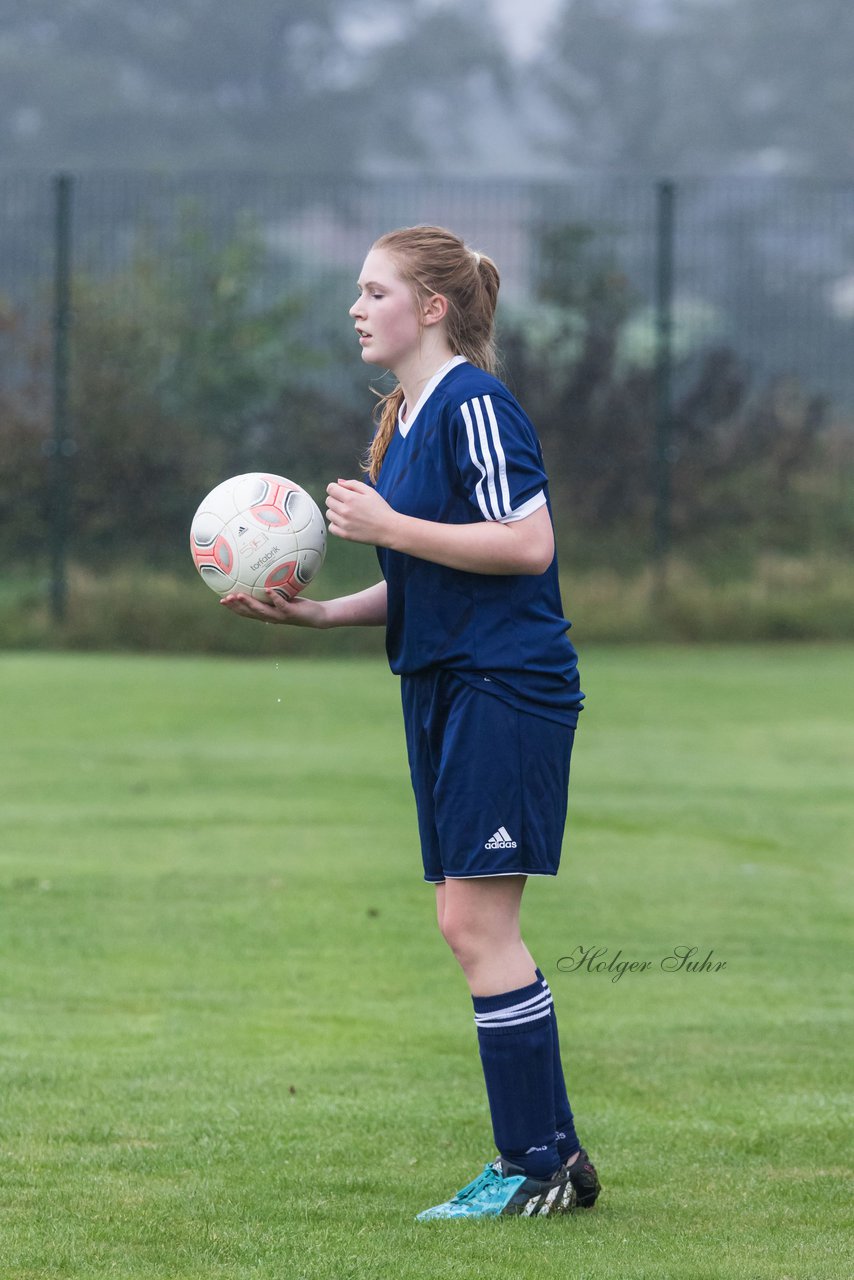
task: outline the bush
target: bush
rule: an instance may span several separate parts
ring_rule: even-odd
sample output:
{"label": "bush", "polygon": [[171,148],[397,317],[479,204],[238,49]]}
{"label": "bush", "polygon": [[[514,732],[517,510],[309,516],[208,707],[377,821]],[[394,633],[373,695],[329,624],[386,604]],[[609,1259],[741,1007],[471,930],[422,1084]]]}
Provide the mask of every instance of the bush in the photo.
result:
{"label": "bush", "polygon": [[[659,389],[652,347],[632,357],[621,337],[644,309],[615,261],[596,250],[592,231],[569,225],[544,229],[540,239],[539,297],[506,316],[501,333],[512,387],[536,423],[543,445],[557,506],[571,513],[572,527],[586,549],[600,547],[598,562],[626,567],[650,556],[656,491],[655,455]],[[839,453],[830,404],[787,376],[758,383],[747,363],[725,346],[708,346],[701,328],[694,349],[684,340],[674,358],[668,456],[669,526],[676,554],[712,568],[729,564],[737,569],[765,552],[831,551],[854,536],[851,503],[840,508],[834,452]],[[848,474],[853,460],[849,427]]]}
{"label": "bush", "polygon": [[[276,302],[264,301],[265,254],[251,227],[243,226],[231,243],[217,247],[192,210],[187,210],[175,245],[155,248],[142,244],[127,266],[108,278],[76,277],[73,288],[72,373],[75,454],[67,469],[73,504],[74,554],[98,565],[144,552],[151,565],[167,561],[184,542],[195,505],[223,477],[249,470],[274,468],[309,486],[315,477],[353,471],[369,435],[370,394],[363,385],[359,395],[337,369],[340,346],[325,331],[322,307],[310,308],[305,292],[288,285],[286,268]],[[0,540],[9,550],[18,550],[17,533],[26,511],[29,547],[48,534],[49,485],[42,444],[49,434],[47,339],[42,333],[29,341],[27,382],[0,404]],[[312,297],[324,295],[321,281]],[[23,317],[10,320],[23,330]]]}
{"label": "bush", "polygon": [[[850,482],[854,461],[851,424],[833,420],[828,404],[788,377],[760,384],[732,350],[705,347],[701,327],[683,335],[674,376],[670,519],[674,552],[665,594],[650,567],[654,498],[653,460],[657,386],[649,349],[637,336],[649,313],[592,229],[568,224],[543,230],[536,246],[538,296],[531,305],[501,312],[508,380],[540,430],[550,476],[570,612],[584,634],[608,639],[792,635],[834,638],[850,624],[851,583],[846,571],[854,538]],[[31,580],[7,575],[0,644],[241,652],[311,648],[317,638],[245,626],[224,613],[195,578],[185,549],[192,512],[206,491],[229,474],[272,467],[294,477],[321,498],[328,477],[356,473],[372,402],[343,317],[341,281],[318,270],[310,292],[296,287],[291,266],[280,262],[274,288],[265,288],[269,263],[251,226],[243,225],[229,244],[215,243],[194,210],[187,210],[174,245],[142,244],[112,277],[76,279],[73,354],[74,418],[78,452],[68,465],[73,502],[69,615],[60,631],[51,631],[43,564]],[[0,316],[0,337],[19,353],[0,396],[0,546],[9,565],[37,559],[47,542],[50,500],[44,444],[49,434],[50,341],[26,317],[7,308]],[[359,558],[338,544],[320,583],[323,594],[352,590],[377,578],[372,551]],[[361,632],[321,639],[323,647],[370,648],[377,640]]]}
{"label": "bush", "polygon": [[[572,637],[583,650],[587,643],[665,641],[845,640],[854,632],[854,572],[849,561],[819,555],[810,558],[768,554],[758,557],[750,574],[719,581],[684,560],[670,565],[665,595],[649,566],[624,574],[606,567],[564,571],[562,581],[565,610],[573,623]],[[101,573],[75,564],[69,576],[68,615],[58,628],[49,619],[47,583],[43,578],[6,579],[0,597],[0,649],[84,649],[108,651],[187,652],[257,655],[383,653],[383,634],[378,628],[352,628],[320,633],[249,622],[228,613],[196,575],[188,556],[185,570],[176,572],[125,563]],[[378,579],[375,554],[369,548],[337,543],[313,591],[321,598],[363,588]]]}

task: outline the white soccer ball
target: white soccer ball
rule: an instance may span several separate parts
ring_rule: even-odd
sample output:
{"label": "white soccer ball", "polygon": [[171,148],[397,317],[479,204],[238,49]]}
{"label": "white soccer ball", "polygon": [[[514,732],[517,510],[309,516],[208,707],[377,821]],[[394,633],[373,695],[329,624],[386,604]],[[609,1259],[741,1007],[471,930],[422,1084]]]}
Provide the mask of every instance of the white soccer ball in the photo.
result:
{"label": "white soccer ball", "polygon": [[291,598],[297,596],[319,572],[325,558],[327,533],[323,515],[311,496],[297,484],[286,478],[270,473],[249,473],[230,478],[214,488],[200,504],[191,524],[190,543],[194,563],[206,584],[219,595],[240,591],[265,601],[267,591],[280,590]]}

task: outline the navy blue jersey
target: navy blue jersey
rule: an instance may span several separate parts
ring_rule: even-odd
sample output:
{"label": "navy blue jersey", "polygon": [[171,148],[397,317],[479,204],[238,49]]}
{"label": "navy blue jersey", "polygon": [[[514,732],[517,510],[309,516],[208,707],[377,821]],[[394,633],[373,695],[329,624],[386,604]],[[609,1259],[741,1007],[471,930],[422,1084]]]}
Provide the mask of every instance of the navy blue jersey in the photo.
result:
{"label": "navy blue jersey", "polygon": [[[451,669],[466,681],[525,710],[575,726],[583,696],[579,687],[576,653],[566,634],[569,624],[563,615],[556,557],[543,575],[486,575],[449,568],[403,553],[378,547],[378,558],[388,589],[387,654],[394,673],[413,674],[436,668]],[[417,405],[399,422],[385,455],[376,489],[397,512],[430,521],[453,524],[522,519],[548,503],[548,488],[540,445],[532,424],[506,387],[497,379],[458,357],[443,367],[427,385]]]}

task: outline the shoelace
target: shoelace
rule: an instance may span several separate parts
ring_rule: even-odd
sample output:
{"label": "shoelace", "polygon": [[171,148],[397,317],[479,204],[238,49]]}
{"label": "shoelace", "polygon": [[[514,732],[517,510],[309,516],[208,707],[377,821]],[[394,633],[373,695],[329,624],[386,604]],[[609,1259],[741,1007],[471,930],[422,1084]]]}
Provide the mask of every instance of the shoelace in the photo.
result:
{"label": "shoelace", "polygon": [[492,1191],[496,1189],[496,1184],[502,1181],[492,1164],[487,1164],[479,1176],[455,1195],[454,1200],[459,1202],[471,1200],[482,1191],[487,1190]]}

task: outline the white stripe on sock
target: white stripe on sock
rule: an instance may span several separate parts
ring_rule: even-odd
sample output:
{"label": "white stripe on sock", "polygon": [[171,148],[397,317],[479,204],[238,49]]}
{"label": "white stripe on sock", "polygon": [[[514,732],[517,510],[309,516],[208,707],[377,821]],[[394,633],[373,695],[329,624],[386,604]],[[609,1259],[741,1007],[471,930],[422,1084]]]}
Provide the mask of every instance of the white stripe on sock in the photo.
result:
{"label": "white stripe on sock", "polygon": [[478,1024],[478,1026],[484,1025],[487,1027],[497,1028],[515,1026],[538,1020],[547,1020],[550,1016],[550,1006],[541,1012],[525,1017],[518,1018],[496,1023]]}
{"label": "white stripe on sock", "polygon": [[525,1011],[531,1012],[535,1007],[543,1007],[552,1003],[551,994],[543,992],[522,1002],[492,1011],[475,1012],[475,1021],[479,1023],[484,1022],[499,1021],[508,1016]]}

